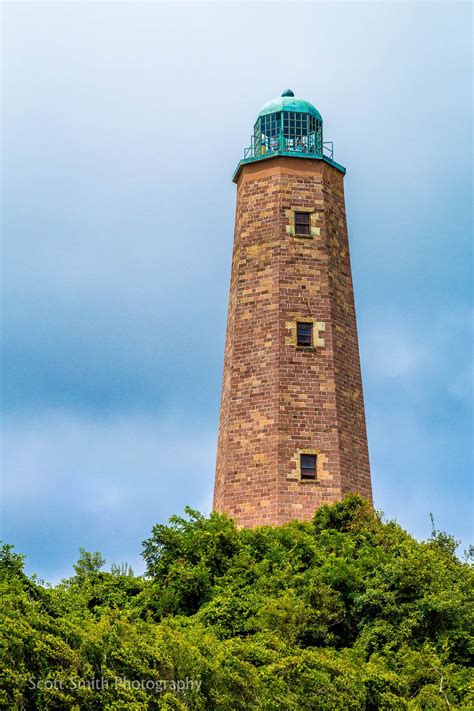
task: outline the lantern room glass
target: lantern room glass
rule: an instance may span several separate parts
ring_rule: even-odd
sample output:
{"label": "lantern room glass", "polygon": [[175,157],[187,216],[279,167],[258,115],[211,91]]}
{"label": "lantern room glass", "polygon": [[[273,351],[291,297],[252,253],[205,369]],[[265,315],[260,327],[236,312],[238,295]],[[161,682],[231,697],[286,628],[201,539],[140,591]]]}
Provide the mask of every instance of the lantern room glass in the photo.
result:
{"label": "lantern room glass", "polygon": [[283,111],[260,116],[254,126],[253,147],[253,156],[276,152],[290,152],[321,155],[323,150],[322,137],[322,123],[309,113],[299,112]]}

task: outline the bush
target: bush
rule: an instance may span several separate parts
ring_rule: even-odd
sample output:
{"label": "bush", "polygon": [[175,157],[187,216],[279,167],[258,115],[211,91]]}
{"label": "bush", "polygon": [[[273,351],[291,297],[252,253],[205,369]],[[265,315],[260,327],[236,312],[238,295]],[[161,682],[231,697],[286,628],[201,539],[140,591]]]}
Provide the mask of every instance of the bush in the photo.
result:
{"label": "bush", "polygon": [[430,541],[419,543],[393,522],[384,522],[361,497],[351,496],[342,502],[318,509],[312,522],[239,530],[226,516],[214,513],[207,518],[188,508],[187,516],[170,518],[169,525],[157,525],[142,546],[148,574],[137,578],[125,563],[105,573],[102,555],[82,551],[73,576],[52,589],[23,574],[23,558],[6,545],[0,553],[1,626],[0,641],[4,673],[0,685],[0,709],[110,709],[285,710],[414,709],[474,709],[474,696],[469,669],[473,662],[472,569],[455,557],[452,538],[435,531]]}

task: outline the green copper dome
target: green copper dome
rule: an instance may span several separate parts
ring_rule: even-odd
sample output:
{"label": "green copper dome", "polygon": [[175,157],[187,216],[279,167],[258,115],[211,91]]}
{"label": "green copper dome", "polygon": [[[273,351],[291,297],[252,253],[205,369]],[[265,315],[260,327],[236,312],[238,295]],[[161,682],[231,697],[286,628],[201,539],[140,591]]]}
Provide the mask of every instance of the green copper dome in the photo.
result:
{"label": "green copper dome", "polygon": [[318,110],[308,101],[295,97],[291,90],[287,90],[281,95],[283,96],[271,100],[264,105],[259,113],[259,117],[275,113],[282,111],[287,112],[296,112],[307,113],[315,117],[318,121],[322,122],[322,117]]}

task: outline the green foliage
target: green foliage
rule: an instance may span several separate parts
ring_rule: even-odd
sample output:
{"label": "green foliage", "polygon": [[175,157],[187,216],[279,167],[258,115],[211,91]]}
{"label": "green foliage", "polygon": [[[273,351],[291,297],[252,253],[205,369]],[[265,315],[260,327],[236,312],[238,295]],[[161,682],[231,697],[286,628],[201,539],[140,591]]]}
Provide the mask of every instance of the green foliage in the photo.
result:
{"label": "green foliage", "polygon": [[0,549],[0,579],[6,579],[13,577],[23,576],[24,561],[25,556],[18,554],[14,552],[14,546],[7,544],[3,544]]}
{"label": "green foliage", "polygon": [[80,577],[84,577],[92,573],[96,573],[105,565],[106,561],[99,552],[89,552],[82,548],[80,548],[80,556],[77,562],[73,566],[77,576]]}
{"label": "green foliage", "polygon": [[341,503],[319,508],[312,522],[238,530],[228,517],[214,513],[207,518],[188,508],[184,517],[174,516],[167,525],[156,525],[143,547],[148,575],[137,578],[127,564],[115,565],[105,573],[102,555],[81,550],[74,576],[51,589],[23,573],[23,558],[6,545],[0,551],[1,632],[0,637],[3,674],[0,681],[0,709],[144,709],[222,711],[232,710],[293,711],[452,709],[474,709],[474,691],[470,671],[473,659],[472,569],[454,556],[454,539],[435,530],[428,542],[417,542],[395,523],[383,521],[362,498],[351,496]]}
{"label": "green foliage", "polygon": [[112,575],[134,577],[134,573],[133,569],[129,564],[125,562],[120,564],[112,563],[110,571]]}

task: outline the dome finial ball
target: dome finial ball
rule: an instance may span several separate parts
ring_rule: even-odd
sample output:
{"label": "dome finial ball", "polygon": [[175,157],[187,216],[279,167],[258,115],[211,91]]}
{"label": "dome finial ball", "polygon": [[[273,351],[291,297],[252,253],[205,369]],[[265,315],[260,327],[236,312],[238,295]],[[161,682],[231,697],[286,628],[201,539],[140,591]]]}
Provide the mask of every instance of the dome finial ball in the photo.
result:
{"label": "dome finial ball", "polygon": [[289,96],[287,97],[292,97],[294,96],[294,92],[290,89],[288,89],[284,91],[281,96],[284,97]]}

